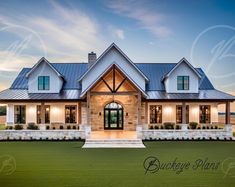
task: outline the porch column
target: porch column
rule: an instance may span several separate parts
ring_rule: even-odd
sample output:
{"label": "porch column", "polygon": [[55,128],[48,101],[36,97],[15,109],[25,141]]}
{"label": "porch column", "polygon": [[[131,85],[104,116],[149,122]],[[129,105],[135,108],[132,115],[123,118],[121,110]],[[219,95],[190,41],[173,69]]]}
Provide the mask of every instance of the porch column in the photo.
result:
{"label": "porch column", "polygon": [[230,124],[230,103],[228,100],[226,103],[226,111],[225,124]]}
{"label": "porch column", "polygon": [[138,97],[137,101],[138,99],[137,104],[137,113],[138,117],[137,118],[137,122],[138,124],[136,125],[141,125],[141,94],[139,91],[138,94],[137,99]]}
{"label": "porch column", "polygon": [[87,94],[87,110],[86,108],[87,114],[87,124],[85,126],[85,136],[86,140],[88,138],[90,138],[91,130],[91,122],[90,107],[90,91],[88,91]]}
{"label": "porch column", "polygon": [[186,123],[186,103],[184,102],[182,102],[182,120],[181,129],[184,130],[188,130],[188,125]]}
{"label": "porch column", "polygon": [[40,110],[41,117],[40,115],[41,119],[41,124],[45,124],[45,104],[43,101],[41,104],[41,112]]}
{"label": "porch column", "polygon": [[182,124],[186,124],[186,104],[184,101],[182,104]]}
{"label": "porch column", "polygon": [[90,119],[90,91],[88,91],[87,94],[87,125],[90,125],[91,120]]}

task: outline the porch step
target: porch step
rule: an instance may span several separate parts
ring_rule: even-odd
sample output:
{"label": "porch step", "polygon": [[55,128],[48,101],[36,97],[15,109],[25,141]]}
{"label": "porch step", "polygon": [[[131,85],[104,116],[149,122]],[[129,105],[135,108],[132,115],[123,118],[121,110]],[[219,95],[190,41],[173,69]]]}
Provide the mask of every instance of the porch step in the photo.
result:
{"label": "porch step", "polygon": [[141,139],[88,139],[85,141],[85,145],[84,143],[83,148],[145,148],[145,147]]}

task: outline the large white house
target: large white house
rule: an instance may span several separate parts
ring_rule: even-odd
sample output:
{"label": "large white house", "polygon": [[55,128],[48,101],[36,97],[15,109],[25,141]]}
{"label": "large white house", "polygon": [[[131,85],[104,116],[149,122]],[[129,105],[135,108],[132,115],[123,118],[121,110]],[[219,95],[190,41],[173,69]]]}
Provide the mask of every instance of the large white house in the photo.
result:
{"label": "large white house", "polygon": [[[65,129],[69,125],[74,128],[80,125],[80,130],[85,129],[91,132],[98,132],[102,133],[119,130],[118,132],[132,132],[148,130],[149,127],[158,129],[165,128],[161,126],[170,123],[181,128],[183,124],[188,124],[195,121],[200,129],[205,125],[213,126],[218,123],[218,104],[226,104],[226,124],[230,124],[230,102],[234,101],[235,97],[214,88],[210,81],[201,68],[194,68],[184,57],[177,63],[134,63],[128,57],[117,45],[113,43],[97,58],[94,52],[88,54],[88,63],[52,63],[43,57],[31,68],[23,68],[9,89],[0,92],[0,103],[7,104],[7,125],[23,124],[34,123],[39,125],[41,129]],[[143,132],[139,135],[143,137]]]}

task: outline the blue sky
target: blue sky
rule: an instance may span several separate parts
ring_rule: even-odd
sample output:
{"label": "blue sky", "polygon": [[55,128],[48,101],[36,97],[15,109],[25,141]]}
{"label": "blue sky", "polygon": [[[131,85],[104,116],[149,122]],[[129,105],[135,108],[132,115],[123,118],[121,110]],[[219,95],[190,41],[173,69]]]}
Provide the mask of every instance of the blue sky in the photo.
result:
{"label": "blue sky", "polygon": [[196,1],[182,0],[166,0],[162,1],[152,0],[134,1],[122,0],[110,1],[106,0],[72,1],[0,1],[0,90],[8,88],[21,68],[33,66],[43,55],[51,62],[82,62],[87,61],[87,52],[94,51],[99,55],[114,41],[134,62],[163,63],[169,62],[174,63],[178,62],[182,57],[186,57],[194,66],[203,68],[216,88],[233,93],[235,93],[235,45],[235,1],[218,1],[200,0]]}

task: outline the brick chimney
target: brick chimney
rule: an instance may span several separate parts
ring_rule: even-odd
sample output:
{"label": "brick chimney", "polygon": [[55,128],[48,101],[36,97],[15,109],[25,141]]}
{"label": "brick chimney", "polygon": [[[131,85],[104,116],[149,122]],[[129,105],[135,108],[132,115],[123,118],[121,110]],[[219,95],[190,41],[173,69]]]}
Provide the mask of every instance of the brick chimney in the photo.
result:
{"label": "brick chimney", "polygon": [[88,68],[90,68],[95,62],[97,57],[96,56],[96,52],[95,54],[92,50],[92,52],[88,53]]}

